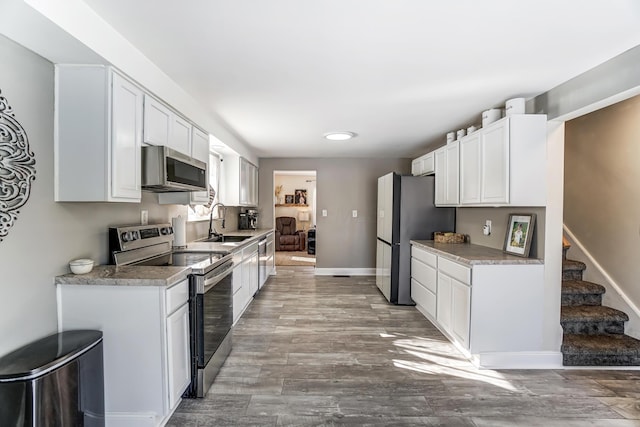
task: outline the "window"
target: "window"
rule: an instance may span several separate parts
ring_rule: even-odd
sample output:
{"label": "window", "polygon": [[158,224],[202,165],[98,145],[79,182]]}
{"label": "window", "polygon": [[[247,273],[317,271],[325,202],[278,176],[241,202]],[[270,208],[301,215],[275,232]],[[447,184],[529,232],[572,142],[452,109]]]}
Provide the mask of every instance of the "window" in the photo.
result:
{"label": "window", "polygon": [[[213,151],[210,151],[209,156],[209,180],[210,192],[209,203],[205,205],[190,205],[188,208],[188,221],[195,221],[208,220],[210,213],[210,207],[219,201],[219,189],[220,167],[220,158],[219,154]],[[215,193],[213,200],[211,197],[211,188]],[[217,218],[219,212],[215,211],[214,214],[214,218]]]}

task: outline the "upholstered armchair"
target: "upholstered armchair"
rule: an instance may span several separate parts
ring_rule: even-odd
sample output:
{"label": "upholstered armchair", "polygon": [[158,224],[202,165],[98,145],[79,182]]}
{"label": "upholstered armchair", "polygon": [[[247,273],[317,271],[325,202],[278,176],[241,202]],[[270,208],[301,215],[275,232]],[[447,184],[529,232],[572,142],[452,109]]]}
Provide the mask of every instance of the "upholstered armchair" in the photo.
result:
{"label": "upholstered armchair", "polygon": [[296,219],[293,217],[277,217],[276,220],[275,243],[275,251],[304,251],[306,248],[306,233],[302,230],[297,230],[296,225]]}

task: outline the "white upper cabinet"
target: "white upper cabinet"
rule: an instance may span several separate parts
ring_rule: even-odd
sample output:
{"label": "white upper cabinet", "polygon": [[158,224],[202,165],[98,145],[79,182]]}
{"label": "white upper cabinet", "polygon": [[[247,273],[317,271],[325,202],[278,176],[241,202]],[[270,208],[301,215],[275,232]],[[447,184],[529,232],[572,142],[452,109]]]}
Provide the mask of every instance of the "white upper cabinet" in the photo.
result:
{"label": "white upper cabinet", "polygon": [[480,203],[481,199],[481,172],[480,168],[482,155],[481,154],[481,139],[479,131],[462,138],[460,142],[460,169],[465,173],[461,173],[460,186],[460,198],[462,204],[475,203]]}
{"label": "white upper cabinet", "polygon": [[95,65],[56,65],[55,70],[55,103],[56,115],[54,143],[55,167],[55,201],[114,202],[141,202],[141,155],[143,112],[143,90],[110,67]]}
{"label": "white upper cabinet", "polygon": [[256,206],[258,201],[258,194],[257,167],[242,157],[240,159],[240,188],[239,199],[240,205]]}
{"label": "white upper cabinet", "polygon": [[226,154],[222,160],[221,164],[220,201],[227,206],[256,206],[258,201],[258,168],[240,156],[233,154]]}
{"label": "white upper cabinet", "polygon": [[435,206],[455,206],[459,204],[459,165],[459,141],[455,141],[444,146],[435,151],[435,202]]}
{"label": "white upper cabinet", "polygon": [[[191,156],[196,159],[204,162],[208,164],[209,162],[209,154],[210,150],[209,145],[209,135],[194,127],[192,131]],[[201,191],[199,192],[191,192],[191,204],[206,204],[209,200],[209,191]]]}
{"label": "white upper cabinet", "polygon": [[172,125],[171,137],[169,141],[169,147],[180,152],[188,155],[192,155],[191,144],[192,127],[189,122],[176,115],[174,115],[171,123]]}
{"label": "white upper cabinet", "polygon": [[168,146],[171,133],[171,119],[172,113],[170,109],[147,94],[144,98],[144,141],[146,144],[160,146]]}
{"label": "white upper cabinet", "polygon": [[544,206],[546,202],[546,183],[540,176],[545,167],[546,155],[546,115],[512,115],[502,119],[461,139],[460,144],[460,169],[461,205],[518,206]]}
{"label": "white upper cabinet", "polygon": [[167,106],[153,97],[147,94],[144,98],[144,143],[151,145],[161,146],[167,146],[186,155],[191,155],[192,136],[192,125]]}
{"label": "white upper cabinet", "polygon": [[430,152],[418,158],[413,160],[411,167],[412,175],[416,176],[427,175],[431,175],[435,173],[434,153]]}

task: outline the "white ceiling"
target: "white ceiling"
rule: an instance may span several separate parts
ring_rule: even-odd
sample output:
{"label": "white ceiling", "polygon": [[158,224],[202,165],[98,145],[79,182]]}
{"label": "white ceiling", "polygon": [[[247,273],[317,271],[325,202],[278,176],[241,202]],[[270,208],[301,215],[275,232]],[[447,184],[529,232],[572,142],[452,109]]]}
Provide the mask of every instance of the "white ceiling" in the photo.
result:
{"label": "white ceiling", "polygon": [[[507,98],[533,97],[631,48],[640,44],[640,2],[636,0],[445,0],[161,0],[83,0],[211,112],[223,119],[227,127],[261,157],[409,157],[426,152],[425,147],[444,144],[446,132],[480,123],[480,112],[488,108],[501,107]],[[325,132],[349,129],[360,136],[349,142],[331,142],[321,138]]]}

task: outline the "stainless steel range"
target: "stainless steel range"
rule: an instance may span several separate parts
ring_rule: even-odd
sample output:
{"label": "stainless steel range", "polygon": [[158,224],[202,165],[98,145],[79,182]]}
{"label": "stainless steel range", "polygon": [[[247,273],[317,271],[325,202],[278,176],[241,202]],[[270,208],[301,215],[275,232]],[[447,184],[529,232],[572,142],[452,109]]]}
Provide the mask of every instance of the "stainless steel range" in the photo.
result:
{"label": "stainless steel range", "polygon": [[173,230],[170,224],[157,224],[116,227],[109,228],[109,240],[112,263],[118,265],[183,266],[193,269],[189,277],[190,291],[189,311],[190,315],[192,374],[192,381],[184,397],[203,397],[210,387],[224,361],[231,350],[231,328],[233,320],[233,312],[232,275],[233,263],[231,254],[216,252],[190,252],[186,250],[172,251]]}

